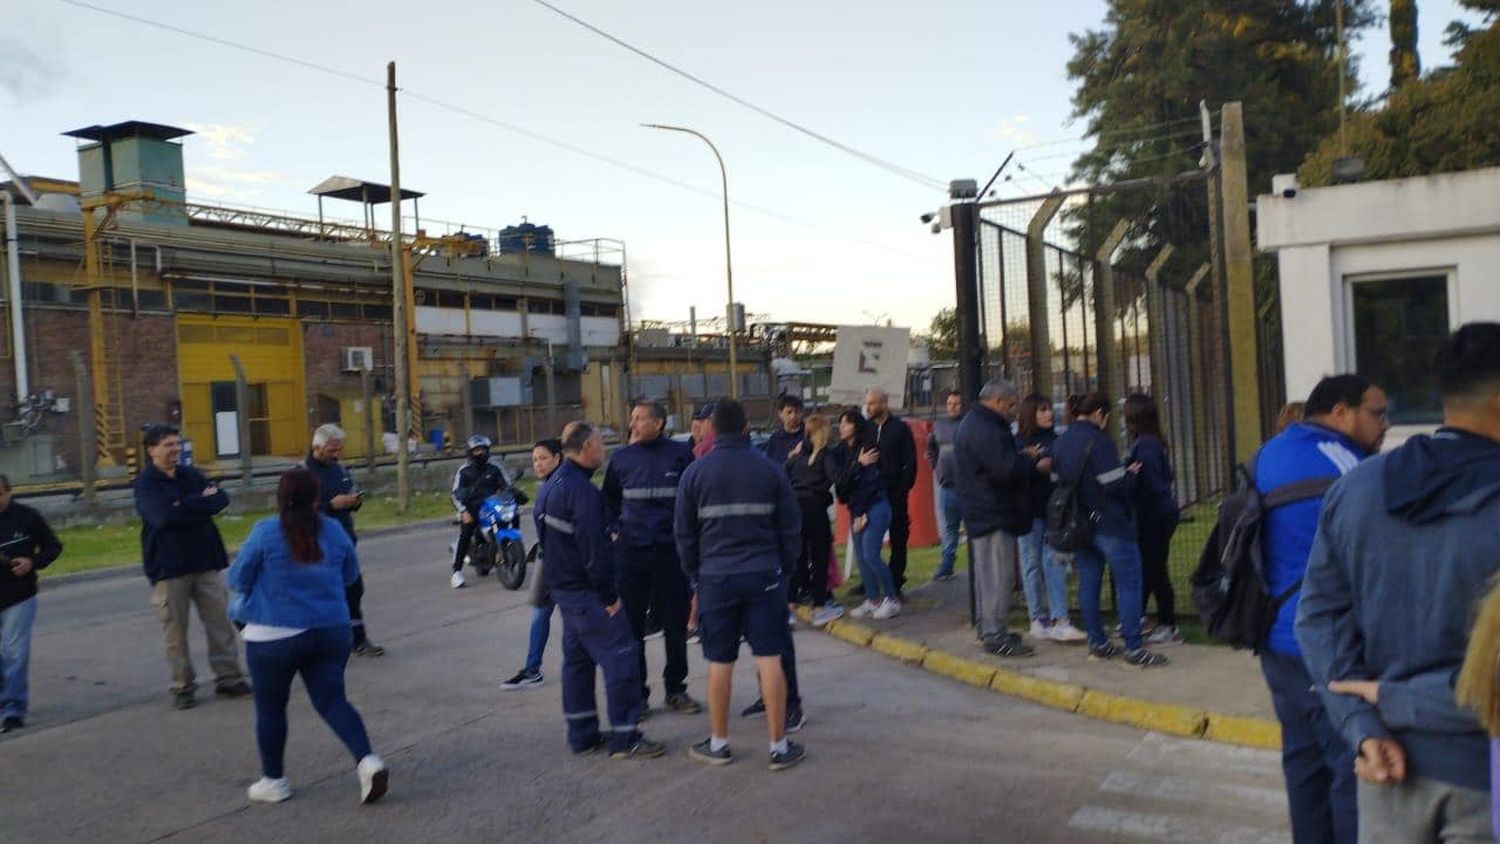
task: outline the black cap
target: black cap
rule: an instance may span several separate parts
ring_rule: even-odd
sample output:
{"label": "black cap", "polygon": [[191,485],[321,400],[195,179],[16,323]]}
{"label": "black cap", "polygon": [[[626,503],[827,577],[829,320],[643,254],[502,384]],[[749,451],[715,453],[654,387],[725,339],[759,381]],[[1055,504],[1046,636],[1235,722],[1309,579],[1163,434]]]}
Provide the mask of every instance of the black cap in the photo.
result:
{"label": "black cap", "polygon": [[699,407],[694,413],[692,417],[696,421],[708,420],[712,418],[715,410],[715,402],[709,402]]}

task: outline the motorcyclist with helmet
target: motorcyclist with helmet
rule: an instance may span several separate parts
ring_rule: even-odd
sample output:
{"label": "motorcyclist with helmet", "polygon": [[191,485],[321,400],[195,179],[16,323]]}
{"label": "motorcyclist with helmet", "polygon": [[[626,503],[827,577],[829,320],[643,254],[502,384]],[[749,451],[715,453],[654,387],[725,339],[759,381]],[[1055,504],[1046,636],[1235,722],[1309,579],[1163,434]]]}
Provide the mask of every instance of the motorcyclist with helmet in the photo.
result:
{"label": "motorcyclist with helmet", "polygon": [[[466,442],[468,459],[455,473],[452,489],[453,502],[460,512],[461,529],[454,550],[450,586],[454,589],[465,587],[465,581],[462,570],[475,533],[479,527],[479,510],[486,498],[495,495],[511,486],[509,478],[503,468],[490,460],[491,439],[482,435],[473,435]],[[518,505],[525,505],[528,499],[518,487],[513,492]]]}

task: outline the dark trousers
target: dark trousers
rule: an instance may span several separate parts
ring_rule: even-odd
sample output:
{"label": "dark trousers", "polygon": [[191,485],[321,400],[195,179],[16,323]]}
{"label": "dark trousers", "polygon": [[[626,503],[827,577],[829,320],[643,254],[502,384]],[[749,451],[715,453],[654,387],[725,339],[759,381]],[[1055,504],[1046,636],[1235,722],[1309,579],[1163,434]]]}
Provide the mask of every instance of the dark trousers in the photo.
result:
{"label": "dark trousers", "polygon": [[826,506],[820,501],[800,500],[799,504],[802,518],[802,543],[796,567],[790,582],[790,594],[795,597],[805,591],[810,593],[815,606],[821,607],[831,599],[828,587],[828,560],[832,551],[833,537]]}
{"label": "dark trousers", "polygon": [[636,738],[643,705],[638,658],[639,647],[623,611],[610,617],[595,593],[554,590],[553,595],[563,622],[562,700],[569,746],[576,752],[587,749],[600,741],[601,733],[595,691],[597,668],[603,671],[609,724],[608,741],[611,751],[628,749]]}
{"label": "dark trousers", "polygon": [[473,538],[479,527],[477,514],[471,513],[472,518],[468,523],[462,524],[455,550],[455,554],[452,566],[454,572],[460,572],[464,565],[464,559],[467,554]]}
{"label": "dark trousers", "polygon": [[1144,591],[1142,605],[1143,613],[1147,601],[1154,596],[1156,603],[1158,624],[1174,627],[1177,623],[1175,612],[1175,596],[1168,569],[1171,541],[1177,527],[1177,519],[1142,519],[1138,521],[1138,539],[1142,560],[1142,570]]}
{"label": "dark trousers", "polygon": [[312,628],[292,637],[268,642],[246,642],[246,658],[252,683],[256,717],[256,734],[265,778],[283,778],[283,760],[288,731],[286,709],[294,676],[300,674],[312,705],[357,761],[371,753],[371,745],[362,719],[346,698],[344,672],[352,647],[351,628],[341,626]]}
{"label": "dark trousers", "polygon": [[616,547],[618,560],[617,585],[627,618],[638,644],[638,657],[642,699],[649,700],[644,638],[647,631],[647,611],[651,608],[663,632],[666,660],[662,676],[666,695],[685,692],[688,669],[686,625],[690,602],[690,588],[679,562],[675,547],[669,543],[641,547]]}
{"label": "dark trousers", "polygon": [[903,590],[906,581],[905,574],[907,566],[907,549],[910,533],[910,520],[908,506],[909,489],[887,488],[886,492],[891,508],[892,516],[889,531],[890,549],[889,566],[898,594]]}
{"label": "dark trousers", "polygon": [[1353,770],[1355,754],[1340,735],[1317,693],[1311,690],[1313,681],[1301,658],[1267,651],[1260,655],[1261,667],[1271,692],[1274,706],[1282,731],[1282,761],[1290,810],[1293,838],[1296,844],[1320,844],[1327,842],[1354,844],[1357,838],[1357,783]]}
{"label": "dark trousers", "polygon": [[345,589],[346,602],[351,616],[353,643],[355,647],[367,641],[366,631],[361,606],[364,589],[362,575]]}

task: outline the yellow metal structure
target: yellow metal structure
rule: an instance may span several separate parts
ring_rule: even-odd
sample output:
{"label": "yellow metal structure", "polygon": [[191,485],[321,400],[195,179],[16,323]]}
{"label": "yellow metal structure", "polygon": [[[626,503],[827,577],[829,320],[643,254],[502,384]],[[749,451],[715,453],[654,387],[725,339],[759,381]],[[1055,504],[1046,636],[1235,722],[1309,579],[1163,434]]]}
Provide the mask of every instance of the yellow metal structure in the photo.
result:
{"label": "yellow metal structure", "polygon": [[220,458],[218,439],[221,435],[213,402],[214,389],[231,389],[236,377],[228,355],[237,354],[246,370],[251,407],[235,409],[249,415],[252,453],[292,457],[303,455],[308,444],[305,374],[300,323],[296,319],[199,316],[177,316],[178,355],[184,437],[195,440],[195,452],[202,463]]}
{"label": "yellow metal structure", "polygon": [[[128,204],[153,200],[149,190],[106,194],[85,198],[81,203],[84,232],[85,290],[88,294],[91,362],[93,385],[97,458],[101,466],[115,466],[123,463],[128,435],[125,427],[123,373],[119,317],[117,313],[106,314],[103,292],[114,287],[112,257],[103,250],[101,235],[112,226],[120,209]],[[116,310],[112,297],[110,311]]]}

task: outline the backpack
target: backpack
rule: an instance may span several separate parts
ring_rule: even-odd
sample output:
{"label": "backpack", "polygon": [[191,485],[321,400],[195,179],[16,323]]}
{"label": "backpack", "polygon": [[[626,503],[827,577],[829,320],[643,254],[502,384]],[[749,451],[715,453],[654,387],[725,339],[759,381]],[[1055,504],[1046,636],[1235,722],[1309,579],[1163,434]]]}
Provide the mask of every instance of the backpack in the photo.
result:
{"label": "backpack", "polygon": [[1266,514],[1278,507],[1324,495],[1338,478],[1334,477],[1309,478],[1279,486],[1262,495],[1255,487],[1254,469],[1259,455],[1259,450],[1238,470],[1242,484],[1220,503],[1215,523],[1190,580],[1192,599],[1211,636],[1234,647],[1259,650],[1285,603],[1301,589],[1301,580],[1280,594],[1269,593],[1262,548],[1262,524]]}
{"label": "backpack", "polygon": [[1046,507],[1046,523],[1045,542],[1058,552],[1073,553],[1092,547],[1098,513],[1084,510],[1079,494],[1081,483],[1087,468],[1088,461],[1097,439],[1088,442],[1077,470],[1070,478],[1061,478],[1049,496]]}

